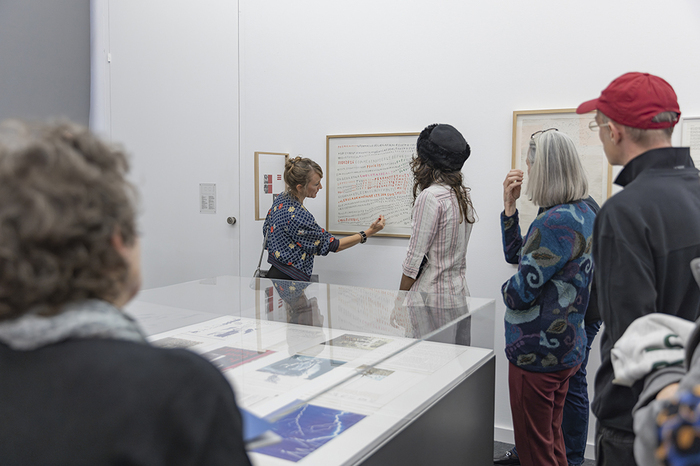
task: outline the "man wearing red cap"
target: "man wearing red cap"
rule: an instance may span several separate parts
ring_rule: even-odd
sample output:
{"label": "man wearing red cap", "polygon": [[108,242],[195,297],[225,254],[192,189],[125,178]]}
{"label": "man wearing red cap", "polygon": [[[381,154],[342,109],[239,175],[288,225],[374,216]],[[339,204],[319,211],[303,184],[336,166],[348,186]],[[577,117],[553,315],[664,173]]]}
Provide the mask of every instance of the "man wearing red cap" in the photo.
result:
{"label": "man wearing red cap", "polygon": [[599,98],[580,104],[576,113],[597,112],[590,129],[598,130],[607,159],[611,164],[625,166],[614,183],[626,188],[605,203],[596,218],[593,239],[593,254],[600,313],[606,327],[601,338],[601,366],[596,375],[594,399],[592,409],[598,420],[596,432],[596,459],[598,465],[634,465],[632,410],[644,385],[643,379],[630,387],[613,384],[614,374],[609,351],[634,319],[643,315],[658,312],[674,315],[693,321],[700,317],[700,293],[689,268],[690,260],[700,256],[700,182],[688,148],[671,147],[671,135],[680,115],[676,94],[671,86],[661,78],[645,73],[627,73],[614,80],[601,94]]}

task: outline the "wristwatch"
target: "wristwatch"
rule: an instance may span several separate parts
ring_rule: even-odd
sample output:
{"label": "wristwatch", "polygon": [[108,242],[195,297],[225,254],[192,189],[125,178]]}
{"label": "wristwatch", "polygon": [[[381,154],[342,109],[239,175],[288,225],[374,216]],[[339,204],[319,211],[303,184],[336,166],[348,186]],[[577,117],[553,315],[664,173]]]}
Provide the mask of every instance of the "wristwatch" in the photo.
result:
{"label": "wristwatch", "polygon": [[365,243],[367,240],[367,236],[365,232],[364,231],[360,231],[359,234],[361,237],[360,243]]}

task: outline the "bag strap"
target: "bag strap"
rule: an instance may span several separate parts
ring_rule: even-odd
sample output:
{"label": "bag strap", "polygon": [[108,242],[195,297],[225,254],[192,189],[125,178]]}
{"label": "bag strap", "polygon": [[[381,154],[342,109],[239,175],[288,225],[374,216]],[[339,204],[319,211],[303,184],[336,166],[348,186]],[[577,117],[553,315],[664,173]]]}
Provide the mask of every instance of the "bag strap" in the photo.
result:
{"label": "bag strap", "polygon": [[262,248],[260,256],[258,265],[256,270],[257,274],[258,277],[259,275],[260,269],[267,241],[269,233],[269,229],[265,234],[264,240],[263,241]]}

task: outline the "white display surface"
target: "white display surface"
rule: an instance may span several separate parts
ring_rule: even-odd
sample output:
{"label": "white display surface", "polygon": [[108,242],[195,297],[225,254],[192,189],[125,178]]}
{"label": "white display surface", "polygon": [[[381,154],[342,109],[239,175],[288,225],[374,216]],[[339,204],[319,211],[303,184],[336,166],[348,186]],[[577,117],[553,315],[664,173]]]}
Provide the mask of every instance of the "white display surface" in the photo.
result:
{"label": "white display surface", "polygon": [[[240,406],[274,423],[273,430],[283,441],[249,453],[255,465],[280,465],[293,463],[334,465],[354,464],[371,453],[472,373],[494,357],[492,349],[426,341],[400,336],[400,328],[376,324],[387,319],[381,315],[390,313],[383,299],[390,290],[356,289],[354,293],[335,285],[313,285],[303,291],[310,296],[314,291],[324,290],[323,326],[292,324],[286,316],[282,321],[266,320],[276,312],[267,314],[267,303],[259,301],[255,308],[236,310],[229,306],[227,315],[220,314],[230,298],[224,289],[238,289],[241,294],[258,293],[258,289],[238,286],[243,279],[236,277],[218,277],[214,280],[192,282],[143,292],[127,309],[150,334],[149,341],[158,346],[187,348],[212,361],[232,384]],[[472,313],[489,308],[493,301],[470,297]],[[359,313],[354,312],[347,296],[356,296]],[[364,319],[372,331],[359,330]],[[173,325],[166,331],[153,332],[168,327],[167,320]],[[288,311],[290,298],[283,295]],[[318,296],[309,300],[316,305]]]}
{"label": "white display surface", "polygon": [[[391,339],[364,334],[326,329],[310,332],[303,326],[236,317],[223,316],[205,322],[154,335],[148,338],[156,345],[191,344],[190,349],[211,359],[211,353],[224,348],[247,350],[245,355],[239,355],[239,365],[224,370],[224,374],[234,387],[240,406],[261,417],[273,420],[275,413],[290,406],[297,406],[302,410],[310,405],[320,413],[315,416],[344,414],[358,419],[346,430],[342,430],[330,441],[315,449],[313,440],[296,454],[302,456],[294,462],[286,451],[283,459],[259,452],[250,452],[254,464],[272,465],[299,462],[303,464],[352,464],[362,458],[493,355],[491,350],[407,339]],[[336,351],[328,342],[346,335],[373,338],[387,343],[374,350]],[[289,336],[300,339],[306,348],[298,353],[290,353]],[[294,431],[287,431],[287,437],[297,442]],[[221,358],[214,357],[211,362],[221,363]],[[394,354],[381,364],[376,362]],[[273,445],[261,450],[278,449]],[[369,365],[373,368],[361,375]],[[337,428],[344,428],[339,421]]]}

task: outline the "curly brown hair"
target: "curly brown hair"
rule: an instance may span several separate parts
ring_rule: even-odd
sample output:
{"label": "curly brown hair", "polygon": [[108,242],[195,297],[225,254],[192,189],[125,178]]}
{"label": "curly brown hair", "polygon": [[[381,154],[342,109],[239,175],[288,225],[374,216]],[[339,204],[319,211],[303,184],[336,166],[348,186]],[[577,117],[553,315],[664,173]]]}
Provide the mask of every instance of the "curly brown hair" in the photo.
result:
{"label": "curly brown hair", "polygon": [[47,123],[29,123],[8,119],[0,124],[0,320],[14,319],[34,307],[44,315],[56,314],[67,303],[91,298],[113,300],[119,295],[127,279],[128,265],[111,243],[114,233],[119,234],[126,245],[134,244],[136,237],[135,215],[136,189],[125,179],[130,165],[123,151],[102,141],[86,128],[66,121]]}
{"label": "curly brown hair", "polygon": [[461,171],[444,171],[430,166],[424,160],[417,156],[414,156],[410,163],[414,178],[413,194],[414,202],[419,192],[435,183],[443,184],[450,187],[456,195],[460,209],[461,218],[459,223],[463,220],[471,224],[476,223],[475,213],[469,193],[471,189],[463,185],[463,176]]}

